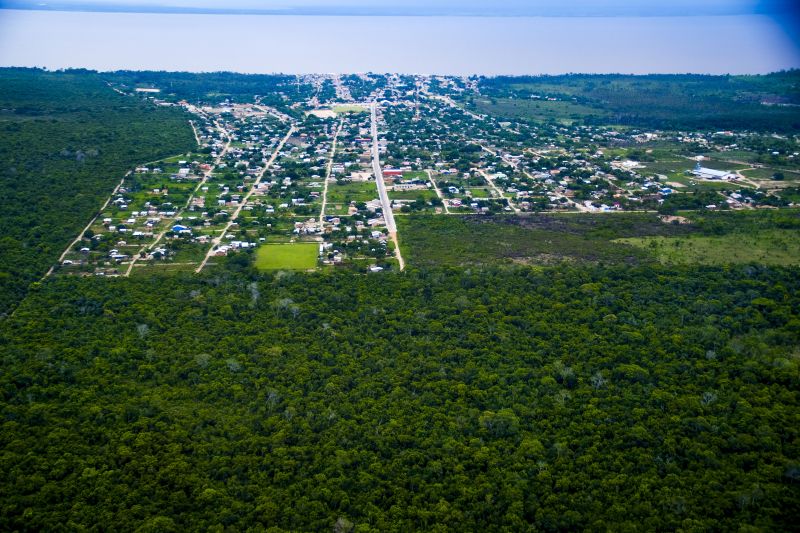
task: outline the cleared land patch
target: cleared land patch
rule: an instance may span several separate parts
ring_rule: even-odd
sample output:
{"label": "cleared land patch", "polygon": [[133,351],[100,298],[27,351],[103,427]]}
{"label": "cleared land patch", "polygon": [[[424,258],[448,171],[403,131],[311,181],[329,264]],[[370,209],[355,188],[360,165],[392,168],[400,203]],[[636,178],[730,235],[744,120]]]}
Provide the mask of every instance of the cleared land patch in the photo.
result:
{"label": "cleared land patch", "polygon": [[276,270],[280,269],[301,270],[308,270],[316,268],[319,245],[315,243],[295,243],[291,244],[273,244],[263,245],[257,249],[255,264],[259,270]]}
{"label": "cleared land patch", "polygon": [[494,216],[462,216],[440,217],[419,215],[398,218],[404,255],[415,266],[494,264],[498,263],[551,264],[559,262],[574,262],[635,263],[653,260],[647,252],[636,247],[611,240],[620,235],[633,236],[656,235],[685,235],[693,230],[686,225],[663,224],[657,216],[648,214],[584,215],[535,215],[520,217],[502,215]]}
{"label": "cleared land patch", "polygon": [[349,113],[365,113],[369,110],[366,107],[357,105],[341,105],[335,106],[332,109],[333,112],[338,114]]}
{"label": "cleared land patch", "polygon": [[752,263],[781,266],[800,264],[800,233],[795,230],[772,229],[749,233],[734,233],[717,236],[693,236],[684,238],[664,237],[619,238],[615,242],[631,245],[646,250],[655,255],[658,260],[665,264],[695,264],[718,265]]}
{"label": "cleared land patch", "polygon": [[334,111],[326,109],[317,109],[306,112],[306,115],[312,115],[322,119],[328,118],[332,118],[336,116],[336,114]]}

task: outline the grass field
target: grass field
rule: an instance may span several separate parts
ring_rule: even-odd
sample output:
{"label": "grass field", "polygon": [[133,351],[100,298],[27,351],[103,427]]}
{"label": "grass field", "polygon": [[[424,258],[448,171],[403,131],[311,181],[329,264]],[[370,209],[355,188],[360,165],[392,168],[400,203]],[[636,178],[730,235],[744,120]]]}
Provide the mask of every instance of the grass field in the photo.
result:
{"label": "grass field", "polygon": [[255,263],[256,267],[260,270],[276,270],[280,269],[299,270],[307,270],[316,268],[319,245],[315,243],[296,243],[292,244],[270,244],[260,246],[257,251]]}
{"label": "grass field", "polygon": [[724,161],[716,159],[708,159],[708,158],[701,161],[701,165],[706,168],[709,168],[718,170],[731,171],[740,170],[748,168],[748,166],[743,164],[731,163]]}
{"label": "grass field", "polygon": [[708,158],[715,158],[731,160],[748,161],[754,160],[758,155],[756,152],[743,150],[727,150],[721,153],[719,152],[709,152],[702,154]]}
{"label": "grass field", "polygon": [[403,173],[403,178],[407,180],[412,179],[418,179],[428,181],[428,176],[427,172],[423,171],[408,171]]}
{"label": "grass field", "polygon": [[647,162],[643,163],[644,168],[642,173],[646,175],[653,174],[663,174],[667,175],[674,174],[679,174],[683,175],[686,171],[691,169],[693,165],[687,160],[672,160],[668,161]]}
{"label": "grass field", "polygon": [[338,114],[347,113],[364,113],[369,112],[367,108],[363,106],[351,105],[342,105],[338,106],[333,106],[332,111]]}
{"label": "grass field", "polygon": [[328,204],[348,204],[352,201],[361,202],[366,202],[378,198],[377,186],[373,180],[366,182],[353,182],[342,184],[333,184],[329,187],[328,194]]}
{"label": "grass field", "polygon": [[466,189],[471,193],[471,197],[474,199],[486,198],[490,198],[493,196],[491,191],[487,188],[471,188]]}
{"label": "grass field", "polygon": [[773,175],[779,172],[783,174],[785,181],[796,181],[800,180],[800,176],[797,172],[786,170],[779,170],[771,168],[754,168],[741,171],[744,175],[750,178],[758,180],[772,180]]}
{"label": "grass field", "polygon": [[733,185],[729,182],[725,181],[707,181],[699,180],[693,176],[689,176],[681,173],[668,175],[668,180],[671,182],[680,183],[687,188],[681,192],[688,192],[696,189],[699,190],[719,190],[734,189],[739,187]]}
{"label": "grass field", "polygon": [[431,189],[422,189],[418,190],[409,190],[389,191],[388,193],[391,199],[396,200],[415,200],[421,197],[427,201],[437,197],[436,192]]}
{"label": "grass field", "polygon": [[800,234],[797,230],[772,229],[754,232],[742,233],[738,232],[717,236],[695,236],[679,238],[669,237],[651,237],[618,239],[616,242],[627,244],[649,251],[663,264],[692,264],[721,265],[751,263],[780,266],[800,264]]}

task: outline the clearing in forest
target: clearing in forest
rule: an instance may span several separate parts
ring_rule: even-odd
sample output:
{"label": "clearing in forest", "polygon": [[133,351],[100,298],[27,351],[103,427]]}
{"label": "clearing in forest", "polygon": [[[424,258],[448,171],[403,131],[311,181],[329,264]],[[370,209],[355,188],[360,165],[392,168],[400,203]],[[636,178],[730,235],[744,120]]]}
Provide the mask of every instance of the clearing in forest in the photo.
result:
{"label": "clearing in forest", "polygon": [[291,244],[273,244],[263,245],[258,248],[255,263],[256,267],[260,270],[276,270],[280,269],[303,270],[309,270],[317,267],[317,262],[319,245],[316,243],[293,243]]}
{"label": "clearing in forest", "polygon": [[647,250],[655,255],[660,262],[666,264],[696,264],[717,265],[751,263],[779,266],[800,265],[800,236],[796,230],[771,229],[750,233],[737,232],[718,236],[692,236],[679,238],[658,236],[650,237],[618,239],[614,242],[629,244]]}

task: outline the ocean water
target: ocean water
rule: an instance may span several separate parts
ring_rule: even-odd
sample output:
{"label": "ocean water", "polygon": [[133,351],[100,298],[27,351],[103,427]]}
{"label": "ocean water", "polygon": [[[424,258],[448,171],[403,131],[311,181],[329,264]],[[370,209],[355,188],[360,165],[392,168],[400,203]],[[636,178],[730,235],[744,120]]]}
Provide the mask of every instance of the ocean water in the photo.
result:
{"label": "ocean water", "polygon": [[430,74],[529,74],[579,72],[598,73],[763,73],[800,66],[800,52],[780,26],[769,17],[754,15],[706,17],[581,18],[577,17],[370,17],[348,16],[268,16],[101,13],[0,10],[0,66],[82,67],[100,70],[133,69],[302,73],[391,72]]}

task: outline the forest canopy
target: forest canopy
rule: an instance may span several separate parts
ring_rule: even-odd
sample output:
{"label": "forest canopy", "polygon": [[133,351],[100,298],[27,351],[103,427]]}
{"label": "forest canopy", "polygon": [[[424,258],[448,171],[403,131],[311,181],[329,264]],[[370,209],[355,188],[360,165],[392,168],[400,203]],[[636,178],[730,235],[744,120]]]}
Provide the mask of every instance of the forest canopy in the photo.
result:
{"label": "forest canopy", "polygon": [[124,529],[172,530],[235,529],[316,530],[351,524],[358,531],[400,530],[735,529],[790,530],[800,510],[800,468],[797,347],[800,336],[800,288],[796,271],[748,266],[728,269],[648,267],[436,270],[401,275],[297,274],[252,275],[224,273],[134,279],[58,278],[39,286],[0,328],[2,346],[1,529],[94,528],[113,523]]}
{"label": "forest canopy", "polygon": [[138,164],[190,150],[196,145],[186,112],[173,108],[156,107],[152,104],[118,94],[110,89],[98,74],[90,73],[51,73],[35,69],[0,69],[0,229],[0,315],[8,312],[24,295],[29,284],[42,276],[91,218],[126,172]]}
{"label": "forest canopy", "polygon": [[[576,117],[587,124],[613,124],[637,127],[703,131],[719,129],[796,132],[800,129],[800,69],[757,76],[662,75],[637,76],[608,74],[600,75],[575,74],[556,76],[533,76],[480,78],[481,92],[489,101],[477,97],[471,100],[483,111],[521,118],[538,114],[531,106],[558,106],[567,111],[577,111]],[[554,98],[555,102],[532,102],[531,98]]]}

